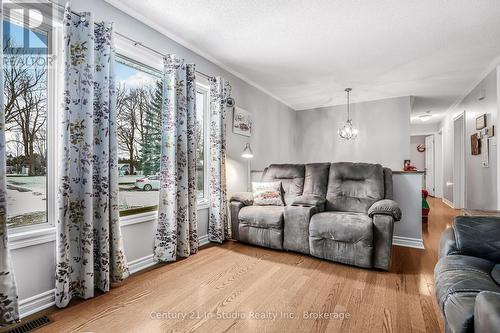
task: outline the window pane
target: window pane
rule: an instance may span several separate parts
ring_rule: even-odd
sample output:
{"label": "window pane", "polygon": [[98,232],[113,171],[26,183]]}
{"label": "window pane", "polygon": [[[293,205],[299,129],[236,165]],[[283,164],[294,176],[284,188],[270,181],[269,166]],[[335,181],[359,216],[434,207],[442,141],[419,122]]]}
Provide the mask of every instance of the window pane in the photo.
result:
{"label": "window pane", "polygon": [[197,198],[204,198],[204,138],[205,133],[204,122],[204,118],[206,103],[206,92],[197,91],[196,98],[196,128],[197,150],[197,160],[196,164],[197,178]]}
{"label": "window pane", "polygon": [[119,58],[116,64],[115,70],[117,85],[118,136],[120,211],[139,212],[139,208],[149,207],[158,205],[159,178],[157,177],[160,167],[161,120],[162,86],[160,78],[151,70],[138,64]]}
{"label": "window pane", "polygon": [[[14,23],[4,20],[3,25],[4,61],[4,99],[6,126],[7,188],[7,223],[9,227],[27,226],[46,222],[47,200],[46,178],[47,116],[47,105],[48,101],[47,86],[48,75],[47,66],[47,53],[48,33],[43,31],[26,29]],[[29,36],[29,42],[24,41],[25,36]]]}

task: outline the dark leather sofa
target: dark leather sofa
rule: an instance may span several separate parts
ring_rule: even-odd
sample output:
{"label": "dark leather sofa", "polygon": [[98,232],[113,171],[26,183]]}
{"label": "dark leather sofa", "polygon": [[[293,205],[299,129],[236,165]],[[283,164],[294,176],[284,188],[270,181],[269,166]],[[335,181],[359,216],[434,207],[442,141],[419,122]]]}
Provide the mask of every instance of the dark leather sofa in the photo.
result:
{"label": "dark leather sofa", "polygon": [[440,258],[435,268],[435,290],[438,303],[445,322],[446,331],[455,333],[464,332],[500,332],[500,218],[492,217],[460,216],[454,219],[452,227],[446,230],[441,236],[439,254]]}
{"label": "dark leather sofa", "polygon": [[377,164],[357,163],[338,163],[286,164],[272,164],[263,172],[262,181],[281,181],[285,206],[254,206],[252,193],[237,193],[230,198],[230,210],[232,237],[239,241],[275,249],[294,251],[337,262],[369,268],[373,267],[385,270],[390,268],[394,222],[400,220],[401,212],[396,202],[393,201],[392,182],[392,171]]}

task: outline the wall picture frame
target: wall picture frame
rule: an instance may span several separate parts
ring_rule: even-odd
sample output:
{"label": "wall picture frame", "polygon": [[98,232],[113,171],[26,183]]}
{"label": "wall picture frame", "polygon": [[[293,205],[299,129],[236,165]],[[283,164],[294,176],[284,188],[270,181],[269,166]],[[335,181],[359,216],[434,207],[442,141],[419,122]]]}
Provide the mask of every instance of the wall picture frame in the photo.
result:
{"label": "wall picture frame", "polygon": [[480,155],[481,153],[481,140],[479,135],[477,134],[479,133],[475,133],[471,135],[471,154],[474,155]]}
{"label": "wall picture frame", "polygon": [[233,133],[247,137],[251,137],[253,124],[252,121],[252,114],[248,111],[238,107],[235,107],[233,113]]}
{"label": "wall picture frame", "polygon": [[476,130],[480,130],[486,127],[487,126],[486,115],[487,114],[484,114],[476,118]]}

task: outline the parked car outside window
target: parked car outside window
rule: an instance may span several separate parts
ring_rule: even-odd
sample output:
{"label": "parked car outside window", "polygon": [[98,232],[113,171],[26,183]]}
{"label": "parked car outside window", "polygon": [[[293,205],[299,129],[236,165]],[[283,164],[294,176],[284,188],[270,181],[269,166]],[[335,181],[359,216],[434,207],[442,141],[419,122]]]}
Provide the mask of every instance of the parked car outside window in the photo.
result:
{"label": "parked car outside window", "polygon": [[135,183],[135,187],[144,191],[159,190],[160,186],[160,183],[159,176],[155,175],[156,176],[149,176],[142,178],[138,178]]}

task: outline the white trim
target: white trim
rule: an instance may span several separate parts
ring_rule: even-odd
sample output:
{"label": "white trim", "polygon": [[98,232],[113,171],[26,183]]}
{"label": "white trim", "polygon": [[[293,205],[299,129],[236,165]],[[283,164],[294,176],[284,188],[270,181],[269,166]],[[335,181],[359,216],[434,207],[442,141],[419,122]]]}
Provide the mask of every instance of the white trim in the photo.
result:
{"label": "white trim", "polygon": [[122,227],[135,224],[147,222],[156,221],[157,219],[158,211],[153,211],[149,212],[134,214],[126,216],[120,217],[120,226]]}
{"label": "white trim", "polygon": [[412,238],[397,236],[393,236],[393,245],[405,247],[407,247],[419,249],[425,249],[422,239]]}
{"label": "white trim", "polygon": [[20,317],[23,318],[35,313],[41,311],[54,305],[55,305],[55,289],[53,289],[25,299],[19,300],[19,309]]}
{"label": "white trim", "polygon": [[450,208],[455,209],[452,202],[443,197],[442,200],[442,202],[449,206]]}
{"label": "white trim", "polygon": [[209,244],[210,242],[208,238],[208,234],[206,235],[204,235],[200,236],[198,240],[199,246],[203,246]]}
{"label": "white trim", "polygon": [[[149,255],[143,257],[129,262],[128,264],[130,273],[133,274],[143,270],[152,266],[156,265],[158,262],[154,260],[154,258],[153,254],[149,254]],[[199,237],[199,246],[203,246],[204,245],[209,244],[208,235],[204,235]]]}
{"label": "white trim", "polygon": [[151,254],[146,256],[129,262],[128,264],[130,273],[133,274],[140,271],[157,264],[153,257],[153,254]]}
{"label": "white trim", "polygon": [[56,240],[56,227],[48,227],[50,228],[37,229],[24,232],[20,232],[9,234],[9,249],[17,249],[40,244],[44,243],[53,242]]}
{"label": "white trim", "polygon": [[208,60],[228,72],[250,85],[285,105],[295,111],[295,108],[263,87],[243,75],[235,70],[227,66],[213,57],[199,49],[195,46],[178,36],[165,29],[158,24],[155,23],[146,17],[140,14],[135,10],[117,0],[103,0],[107,3],[130,16],[150,27],[177,43],[189,50]]}

